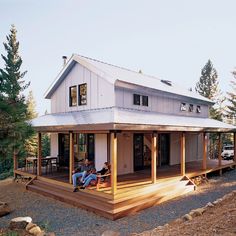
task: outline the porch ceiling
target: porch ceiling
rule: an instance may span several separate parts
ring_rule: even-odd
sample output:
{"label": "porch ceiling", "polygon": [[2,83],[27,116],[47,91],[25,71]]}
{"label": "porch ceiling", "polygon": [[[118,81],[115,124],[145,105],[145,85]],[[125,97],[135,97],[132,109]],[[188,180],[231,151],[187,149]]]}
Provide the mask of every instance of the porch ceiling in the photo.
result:
{"label": "porch ceiling", "polygon": [[37,131],[46,132],[67,132],[71,130],[76,131],[88,131],[107,132],[111,130],[143,131],[178,131],[201,132],[236,132],[236,127],[219,121],[207,118],[192,117],[168,115],[146,111],[141,111],[128,109],[116,108],[112,107],[112,108],[89,110],[73,112],[50,114],[45,115],[32,120],[32,125]]}

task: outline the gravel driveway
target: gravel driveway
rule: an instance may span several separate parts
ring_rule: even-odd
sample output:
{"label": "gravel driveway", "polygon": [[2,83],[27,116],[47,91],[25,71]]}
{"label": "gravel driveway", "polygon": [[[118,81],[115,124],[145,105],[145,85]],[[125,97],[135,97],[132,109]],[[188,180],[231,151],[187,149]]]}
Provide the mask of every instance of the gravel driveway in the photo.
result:
{"label": "gravel driveway", "polygon": [[14,210],[14,212],[7,216],[0,218],[0,228],[8,225],[10,219],[19,216],[31,216],[34,222],[44,227],[49,231],[54,231],[57,236],[80,235],[95,235],[99,236],[106,230],[120,231],[122,235],[127,235],[134,232],[141,232],[152,229],[158,226],[166,223],[187,213],[192,209],[203,206],[210,201],[213,201],[229,192],[236,189],[236,170],[232,170],[223,174],[223,177],[215,176],[211,177],[208,183],[198,187],[196,191],[166,202],[154,207],[142,211],[132,216],[130,216],[114,221],[109,220],[86,211],[42,196],[25,190],[24,185],[10,182],[0,182],[0,201],[4,201],[9,202]]}

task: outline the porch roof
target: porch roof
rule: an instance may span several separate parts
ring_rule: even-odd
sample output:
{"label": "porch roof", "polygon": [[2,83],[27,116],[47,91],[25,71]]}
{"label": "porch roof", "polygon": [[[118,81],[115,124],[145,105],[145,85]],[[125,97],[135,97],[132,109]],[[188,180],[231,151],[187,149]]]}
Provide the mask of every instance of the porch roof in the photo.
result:
{"label": "porch roof", "polygon": [[111,107],[111,108],[80,111],[76,112],[58,113],[45,115],[32,120],[32,125],[37,131],[46,132],[52,132],[85,131],[107,131],[112,130],[155,131],[175,131],[218,132],[232,132],[236,131],[236,127],[219,121],[207,118],[190,117],[182,116],[169,115],[153,112]]}

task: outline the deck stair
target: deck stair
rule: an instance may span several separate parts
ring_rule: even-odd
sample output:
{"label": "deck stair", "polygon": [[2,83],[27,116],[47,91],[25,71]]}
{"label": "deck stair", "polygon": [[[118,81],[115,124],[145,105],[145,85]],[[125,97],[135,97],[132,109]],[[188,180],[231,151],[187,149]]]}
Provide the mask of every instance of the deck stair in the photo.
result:
{"label": "deck stair", "polygon": [[126,188],[119,188],[114,198],[108,193],[110,190],[103,191],[89,190],[81,190],[73,194],[71,185],[63,186],[58,183],[54,183],[41,179],[35,179],[29,183],[26,187],[29,190],[43,195],[69,204],[78,207],[91,211],[110,219],[114,220],[136,212],[145,208],[150,207],[184,194],[194,190],[195,186],[187,177],[175,177],[159,181],[155,184],[147,184]]}

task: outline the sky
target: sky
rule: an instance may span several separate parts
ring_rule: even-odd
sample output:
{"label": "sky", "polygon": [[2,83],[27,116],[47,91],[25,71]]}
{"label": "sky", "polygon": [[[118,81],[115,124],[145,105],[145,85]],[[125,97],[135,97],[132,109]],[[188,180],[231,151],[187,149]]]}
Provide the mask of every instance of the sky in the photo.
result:
{"label": "sky", "polygon": [[[39,114],[43,114],[46,110],[50,113],[50,101],[43,98],[44,94],[63,66],[62,55],[70,56],[75,53],[97,59],[137,71],[141,69],[143,73],[155,76],[159,78],[174,81],[186,88],[194,87],[200,76],[201,70],[210,58],[219,75],[220,87],[224,93],[229,90],[229,83],[232,78],[231,73],[236,66],[236,16],[235,12],[236,6],[236,0],[121,0],[117,1],[111,0],[49,0],[0,0],[0,54],[6,54],[2,43],[6,41],[6,36],[9,32],[11,24],[15,25],[18,32],[17,37],[20,43],[20,54],[23,60],[22,70],[28,70],[24,80],[31,81],[30,88],[33,92],[37,105],[36,109]],[[5,65],[0,58],[0,68]]]}

